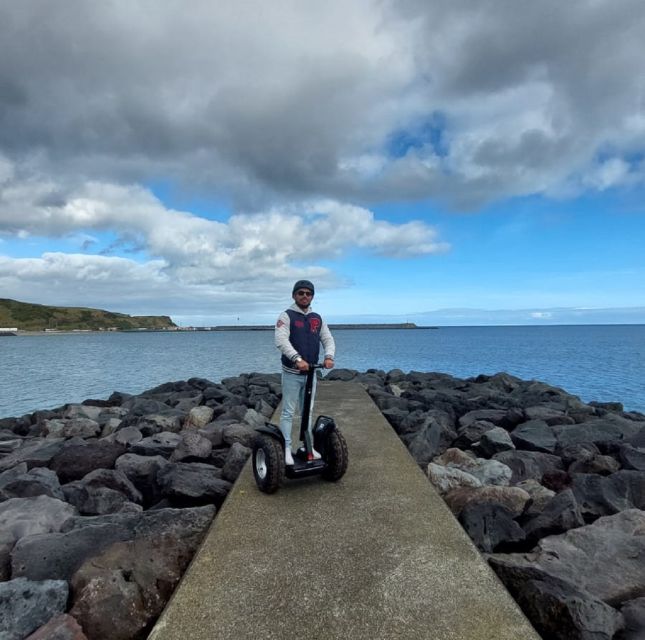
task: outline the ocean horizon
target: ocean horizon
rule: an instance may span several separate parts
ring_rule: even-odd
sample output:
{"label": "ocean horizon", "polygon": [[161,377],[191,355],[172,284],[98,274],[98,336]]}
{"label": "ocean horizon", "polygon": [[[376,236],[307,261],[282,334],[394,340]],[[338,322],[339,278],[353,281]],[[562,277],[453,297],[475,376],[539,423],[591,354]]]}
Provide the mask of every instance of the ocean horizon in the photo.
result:
{"label": "ocean horizon", "polygon": [[[534,325],[440,326],[436,329],[348,328],[334,330],[337,347],[336,367],[363,371],[369,369],[442,372],[461,378],[505,372],[523,379],[535,379],[560,387],[586,401],[621,401],[627,410],[645,412],[645,324],[597,325]],[[229,329],[216,331],[55,332],[0,338],[0,417],[17,416],[91,398],[106,399],[114,391],[136,394],[165,382],[200,377],[217,382],[224,378],[252,372],[280,372],[279,355],[268,330]]]}

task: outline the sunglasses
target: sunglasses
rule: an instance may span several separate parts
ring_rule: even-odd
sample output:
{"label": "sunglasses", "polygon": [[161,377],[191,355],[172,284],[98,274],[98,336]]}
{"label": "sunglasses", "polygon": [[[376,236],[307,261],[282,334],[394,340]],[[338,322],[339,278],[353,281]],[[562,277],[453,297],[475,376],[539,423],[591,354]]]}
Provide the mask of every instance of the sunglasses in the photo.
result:
{"label": "sunglasses", "polygon": [[312,297],[313,295],[314,294],[310,291],[306,290],[298,290],[296,293],[297,296],[305,296]]}

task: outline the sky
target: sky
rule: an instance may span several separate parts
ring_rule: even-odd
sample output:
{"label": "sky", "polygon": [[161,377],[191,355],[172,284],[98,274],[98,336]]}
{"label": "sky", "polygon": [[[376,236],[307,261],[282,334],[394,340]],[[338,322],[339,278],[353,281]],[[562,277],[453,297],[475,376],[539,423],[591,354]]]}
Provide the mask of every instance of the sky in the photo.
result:
{"label": "sky", "polygon": [[107,2],[31,0],[0,0],[0,297],[33,303],[93,307],[135,315],[169,315],[178,325],[270,324],[289,303],[293,282],[304,277],[316,284],[315,308],[330,322],[414,322],[421,325],[645,323],[645,4],[640,0],[547,0],[529,3],[515,0],[329,0],[323,3],[298,1],[114,0]]}

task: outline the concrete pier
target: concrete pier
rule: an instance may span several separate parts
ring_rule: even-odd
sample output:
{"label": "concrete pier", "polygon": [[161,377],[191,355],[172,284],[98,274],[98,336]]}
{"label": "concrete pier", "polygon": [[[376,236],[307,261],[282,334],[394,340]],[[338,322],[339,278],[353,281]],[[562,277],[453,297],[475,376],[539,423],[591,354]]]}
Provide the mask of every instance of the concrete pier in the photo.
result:
{"label": "concrete pier", "polygon": [[481,640],[540,640],[536,632],[492,572],[363,388],[357,383],[327,382],[319,383],[315,413],[333,416],[348,441],[349,470],[338,483],[329,483],[317,477],[286,483],[275,495],[263,495],[255,486],[250,463],[245,467],[168,606],[150,635],[151,640],[288,639],[326,640],[335,639],[370,640],[384,639]]}

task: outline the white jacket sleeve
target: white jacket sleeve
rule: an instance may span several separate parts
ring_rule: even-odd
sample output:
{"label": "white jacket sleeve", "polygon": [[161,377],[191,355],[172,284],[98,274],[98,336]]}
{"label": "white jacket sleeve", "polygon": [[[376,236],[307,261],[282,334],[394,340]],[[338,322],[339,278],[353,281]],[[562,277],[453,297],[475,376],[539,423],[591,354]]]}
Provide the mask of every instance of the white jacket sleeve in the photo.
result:
{"label": "white jacket sleeve", "polygon": [[328,357],[334,360],[335,352],[335,342],[327,324],[323,319],[320,336],[321,342],[323,346],[324,353],[324,357]]}
{"label": "white jacket sleeve", "polygon": [[287,312],[285,311],[280,314],[275,327],[275,344],[282,354],[290,360],[294,360],[298,353],[289,340],[290,334],[290,318]]}

